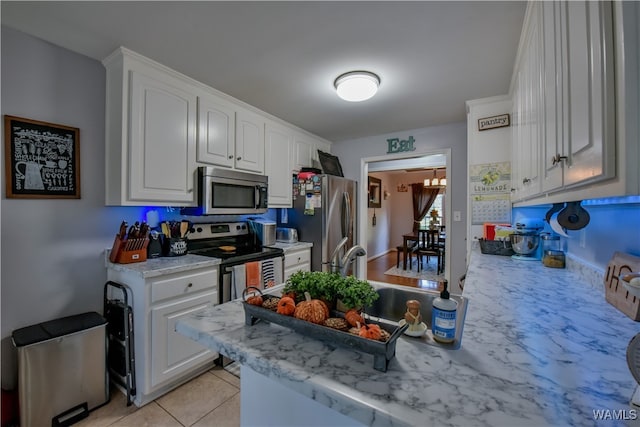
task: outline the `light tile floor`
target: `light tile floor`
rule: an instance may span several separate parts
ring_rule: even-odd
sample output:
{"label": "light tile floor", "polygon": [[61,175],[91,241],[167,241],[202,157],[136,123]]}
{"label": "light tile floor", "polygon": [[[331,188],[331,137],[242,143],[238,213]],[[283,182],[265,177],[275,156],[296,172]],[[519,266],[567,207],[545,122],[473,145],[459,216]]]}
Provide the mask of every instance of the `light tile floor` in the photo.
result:
{"label": "light tile floor", "polygon": [[229,427],[240,426],[240,379],[217,366],[141,408],[126,405],[126,396],[112,386],[112,393],[110,403],[91,412],[87,418],[74,425],[82,427]]}

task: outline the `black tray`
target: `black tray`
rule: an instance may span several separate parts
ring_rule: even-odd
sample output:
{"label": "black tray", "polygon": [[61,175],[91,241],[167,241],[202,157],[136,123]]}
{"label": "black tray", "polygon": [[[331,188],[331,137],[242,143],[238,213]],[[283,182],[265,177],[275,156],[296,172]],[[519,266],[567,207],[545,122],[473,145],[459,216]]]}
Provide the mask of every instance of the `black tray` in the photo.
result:
{"label": "black tray", "polygon": [[487,254],[505,256],[511,256],[515,254],[512,248],[512,245],[510,241],[494,240],[486,240],[481,238],[479,239],[481,251],[483,254]]}
{"label": "black tray", "polygon": [[[385,342],[368,339],[346,332],[283,315],[268,309],[243,302],[245,313],[245,324],[252,327],[259,319],[287,327],[299,333],[336,345],[368,353],[374,356],[373,368],[379,371],[386,372],[390,361],[395,355],[396,341],[409,325],[407,324],[397,327],[385,323],[368,320],[368,324],[377,324],[391,334],[390,338]],[[333,312],[331,317],[344,317],[342,312]]]}

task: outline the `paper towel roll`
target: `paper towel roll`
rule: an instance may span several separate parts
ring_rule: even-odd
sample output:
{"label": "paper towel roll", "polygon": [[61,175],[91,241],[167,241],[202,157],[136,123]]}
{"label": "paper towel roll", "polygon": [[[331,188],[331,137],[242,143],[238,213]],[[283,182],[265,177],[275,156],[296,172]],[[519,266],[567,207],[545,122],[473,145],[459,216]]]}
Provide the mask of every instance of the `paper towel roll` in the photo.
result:
{"label": "paper towel roll", "polygon": [[558,211],[551,216],[549,223],[553,231],[561,236],[568,237],[569,237],[565,230],[559,223],[557,219],[558,215]]}

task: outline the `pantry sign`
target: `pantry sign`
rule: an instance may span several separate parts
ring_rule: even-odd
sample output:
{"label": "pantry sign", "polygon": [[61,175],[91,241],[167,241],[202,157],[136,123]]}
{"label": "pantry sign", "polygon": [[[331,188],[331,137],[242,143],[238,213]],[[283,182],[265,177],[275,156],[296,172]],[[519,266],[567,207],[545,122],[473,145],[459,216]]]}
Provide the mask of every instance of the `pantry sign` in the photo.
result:
{"label": "pantry sign", "polygon": [[478,119],[478,130],[481,131],[497,128],[510,126],[510,118],[509,114],[504,114],[485,118]]}

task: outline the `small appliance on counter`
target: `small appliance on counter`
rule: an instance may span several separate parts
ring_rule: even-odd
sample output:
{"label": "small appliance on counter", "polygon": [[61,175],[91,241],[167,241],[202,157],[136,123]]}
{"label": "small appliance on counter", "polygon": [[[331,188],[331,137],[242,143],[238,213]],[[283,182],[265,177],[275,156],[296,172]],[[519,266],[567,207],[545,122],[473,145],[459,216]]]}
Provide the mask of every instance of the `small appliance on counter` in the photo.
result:
{"label": "small appliance on counter", "polygon": [[517,222],[514,227],[517,231],[514,233],[510,234],[510,239],[512,248],[515,253],[512,257],[513,259],[522,260],[541,260],[540,247],[540,231],[543,229],[544,225],[542,220],[528,218],[524,218]]}
{"label": "small appliance on counter", "polygon": [[263,246],[270,246],[276,243],[276,222],[271,220],[260,218],[251,218],[247,220],[251,234],[255,236],[257,240],[256,244]]}
{"label": "small appliance on counter", "polygon": [[293,228],[279,227],[276,230],[276,241],[283,243],[298,243],[298,234],[297,229]]}

